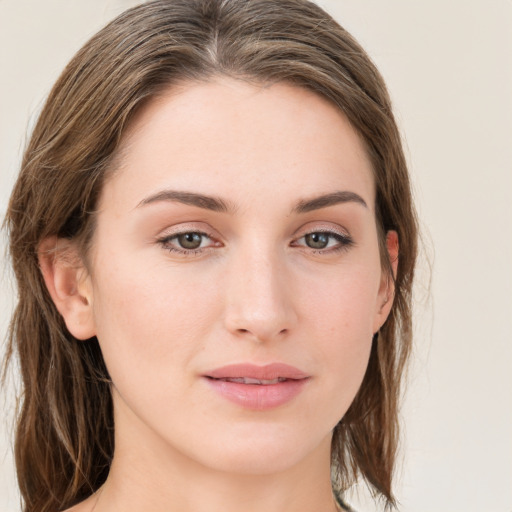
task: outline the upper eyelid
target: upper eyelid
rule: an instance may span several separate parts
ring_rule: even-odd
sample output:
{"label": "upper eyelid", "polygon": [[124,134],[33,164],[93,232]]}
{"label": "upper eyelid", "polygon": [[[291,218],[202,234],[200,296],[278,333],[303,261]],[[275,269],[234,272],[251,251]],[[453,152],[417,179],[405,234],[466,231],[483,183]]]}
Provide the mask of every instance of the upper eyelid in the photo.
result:
{"label": "upper eyelid", "polygon": [[335,235],[340,238],[346,239],[350,239],[351,237],[349,234],[336,231],[332,230],[328,230],[316,229],[318,230],[313,230],[304,232],[301,236],[295,237],[294,240],[298,240],[303,238],[308,235],[316,233],[320,233],[329,235],[333,236]]}
{"label": "upper eyelid", "polygon": [[[157,236],[158,239],[167,238],[187,233],[200,233],[205,235],[211,238],[215,238],[216,231],[209,227],[204,228],[204,223],[198,222],[197,224],[193,223],[181,223],[175,226],[171,226],[161,230]],[[196,225],[201,223],[201,226]]]}
{"label": "upper eyelid", "polygon": [[[195,233],[207,238],[211,241],[213,245],[219,241],[216,238],[210,234],[204,231],[200,230],[194,230],[188,229],[190,230],[177,231],[172,233],[164,234],[158,237],[157,241],[161,243],[166,242],[177,239],[179,236],[190,233]],[[206,247],[202,249],[207,249]]]}
{"label": "upper eyelid", "polygon": [[[162,231],[158,236],[159,239],[164,238],[169,238],[188,233],[197,233],[210,238],[216,238],[216,235],[205,229],[191,227],[189,228],[185,228],[169,231],[167,229]],[[340,236],[349,238],[350,234],[344,230],[340,230],[330,227],[319,227],[312,229],[298,230],[294,235],[294,240],[301,238],[309,234],[316,233],[328,233],[340,235]],[[298,234],[301,232],[302,230],[302,234]]]}
{"label": "upper eyelid", "polygon": [[308,234],[320,232],[327,233],[332,233],[347,238],[351,238],[351,236],[347,229],[341,227],[337,228],[331,225],[322,224],[320,225],[316,225],[310,228],[304,226],[298,229],[295,233],[295,239],[297,239],[307,235]]}

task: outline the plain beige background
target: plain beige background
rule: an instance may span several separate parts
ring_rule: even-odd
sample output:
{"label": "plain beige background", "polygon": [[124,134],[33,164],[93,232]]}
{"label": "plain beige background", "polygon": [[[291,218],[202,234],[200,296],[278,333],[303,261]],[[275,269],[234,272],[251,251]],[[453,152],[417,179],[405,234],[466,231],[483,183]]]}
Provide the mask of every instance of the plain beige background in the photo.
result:
{"label": "plain beige background", "polygon": [[[427,266],[423,255],[417,297],[415,352],[404,411],[403,461],[398,477],[397,492],[404,512],[512,512],[512,0],[319,0],[363,45],[378,64],[389,86],[404,136],[428,250],[433,263],[431,300],[426,296]],[[64,65],[87,38],[123,9],[139,2],[132,0],[0,0],[0,213],[3,217],[26,135],[46,94]],[[1,403],[8,416],[0,418],[0,512],[19,510],[7,423],[14,397],[10,391]],[[14,294],[7,269],[0,287],[0,333],[5,333]],[[360,512],[380,509],[371,505],[363,492],[353,500]]]}

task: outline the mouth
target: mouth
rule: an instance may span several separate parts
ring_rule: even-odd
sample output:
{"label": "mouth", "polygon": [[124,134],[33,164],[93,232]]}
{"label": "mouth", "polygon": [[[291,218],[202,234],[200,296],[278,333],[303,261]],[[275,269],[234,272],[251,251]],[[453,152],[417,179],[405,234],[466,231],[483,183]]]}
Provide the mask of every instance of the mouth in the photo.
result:
{"label": "mouth", "polygon": [[261,366],[249,364],[228,365],[209,372],[203,376],[210,386],[214,390],[221,396],[231,402],[243,408],[261,411],[281,406],[293,400],[302,390],[304,386],[311,376],[292,366],[280,363],[274,363],[269,365]]}
{"label": "mouth", "polygon": [[296,367],[282,363],[273,363],[261,366],[250,363],[227,365],[213,370],[206,373],[205,376],[213,379],[234,381],[246,384],[275,384],[287,380],[301,380],[309,377],[309,375]]}
{"label": "mouth", "polygon": [[244,384],[251,385],[268,385],[277,384],[291,379],[288,379],[283,377],[279,377],[275,379],[265,380],[267,379],[259,379],[246,377],[224,378],[217,379],[212,377],[207,378],[229,382]]}

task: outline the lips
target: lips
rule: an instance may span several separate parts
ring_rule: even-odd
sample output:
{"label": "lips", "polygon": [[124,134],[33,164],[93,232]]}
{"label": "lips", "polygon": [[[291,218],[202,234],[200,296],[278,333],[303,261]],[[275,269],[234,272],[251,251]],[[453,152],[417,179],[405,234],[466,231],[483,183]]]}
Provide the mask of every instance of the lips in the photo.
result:
{"label": "lips", "polygon": [[223,378],[217,380],[222,380],[228,382],[232,382],[244,384],[255,385],[265,385],[276,384],[284,381],[288,379],[281,377],[277,378],[268,380],[269,379],[258,379],[246,377],[241,377],[239,378]]}
{"label": "lips", "polygon": [[300,393],[310,376],[297,368],[283,363],[274,363],[263,366],[258,366],[251,364],[239,364],[226,366],[207,372],[204,376],[210,387],[224,398],[237,405],[247,409],[260,410],[258,411],[274,408],[288,403]]}
{"label": "lips", "polygon": [[205,376],[215,379],[250,379],[262,381],[270,381],[278,379],[286,380],[287,379],[299,380],[310,377],[307,374],[295,367],[282,363],[273,363],[268,365],[260,366],[249,364],[238,364],[225,366],[208,372]]}

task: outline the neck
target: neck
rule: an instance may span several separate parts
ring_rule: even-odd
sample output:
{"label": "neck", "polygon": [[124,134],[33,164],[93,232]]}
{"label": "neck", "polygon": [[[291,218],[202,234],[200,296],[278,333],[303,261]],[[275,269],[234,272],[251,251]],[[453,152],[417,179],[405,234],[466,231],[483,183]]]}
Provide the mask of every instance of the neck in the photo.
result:
{"label": "neck", "polygon": [[226,512],[312,512],[337,510],[332,495],[329,464],[319,468],[316,461],[308,460],[278,473],[254,475],[248,474],[242,475],[211,470],[191,461],[182,461],[178,464],[175,456],[172,461],[151,461],[150,466],[144,458],[128,456],[128,454],[116,454],[109,477],[98,497],[94,512],[134,511],[147,510],[154,512],[210,512],[217,509]]}

